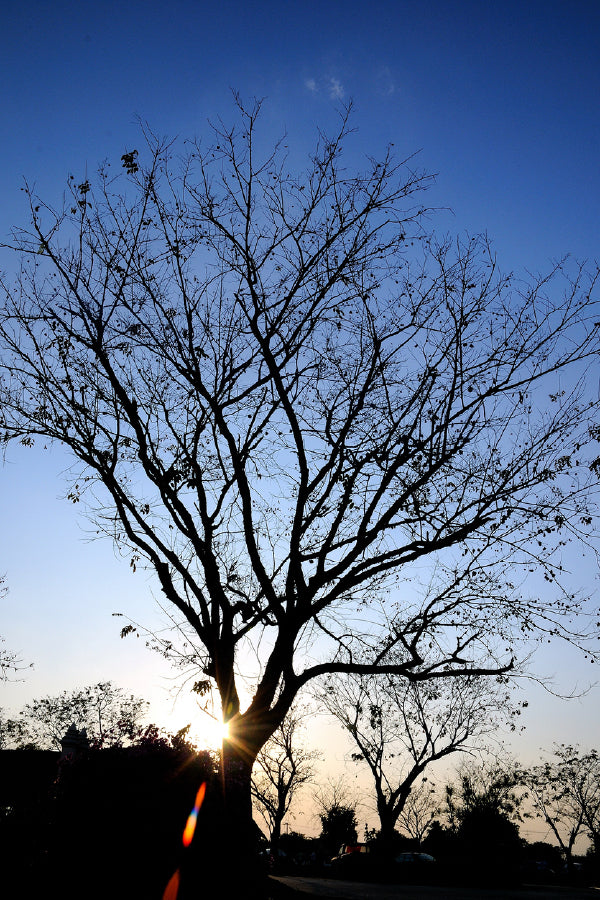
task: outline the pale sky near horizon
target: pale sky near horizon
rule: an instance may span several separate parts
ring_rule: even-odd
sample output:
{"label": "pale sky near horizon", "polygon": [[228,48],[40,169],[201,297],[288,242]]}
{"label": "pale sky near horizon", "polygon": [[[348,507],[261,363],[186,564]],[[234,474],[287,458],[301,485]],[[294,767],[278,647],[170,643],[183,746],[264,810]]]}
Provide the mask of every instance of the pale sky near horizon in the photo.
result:
{"label": "pale sky near horizon", "polygon": [[[255,2],[169,2],[18,2],[6,0],[0,38],[3,138],[0,144],[0,243],[8,239],[11,226],[28,222],[21,182],[26,176],[50,202],[59,203],[68,174],[91,175],[100,160],[119,157],[139,142],[138,118],[162,135],[203,135],[208,119],[233,119],[232,87],[247,97],[265,97],[264,126],[266,141],[285,132],[295,158],[302,159],[313,143],[317,128],[335,128],[338,105],[352,99],[355,105],[354,153],[378,155],[390,141],[401,158],[418,151],[418,164],[438,176],[428,202],[444,209],[436,217],[442,230],[490,233],[503,269],[543,271],[564,254],[600,260],[600,68],[598,60],[600,5],[590,2],[428,2]],[[157,621],[152,578],[131,571],[107,543],[88,540],[79,507],[59,498],[66,484],[59,475],[71,461],[59,450],[12,448],[0,473],[0,572],[6,575],[9,594],[0,604],[0,635],[33,666],[22,682],[0,685],[0,706],[17,709],[29,699],[109,679],[154,701],[157,718],[177,728],[189,721],[192,707],[180,700],[171,717],[170,668],[133,638],[119,640],[123,621],[110,616],[118,610],[147,624]],[[593,687],[585,697],[565,703],[526,685],[532,700],[524,720],[528,730],[512,743],[516,753],[531,757],[554,741],[600,746],[600,691]],[[559,691],[580,690],[595,679],[592,666],[555,644],[540,654],[533,668],[554,678]],[[598,576],[593,559],[575,560],[574,577],[582,591],[597,592]],[[0,269],[10,271],[15,259],[0,249]]]}

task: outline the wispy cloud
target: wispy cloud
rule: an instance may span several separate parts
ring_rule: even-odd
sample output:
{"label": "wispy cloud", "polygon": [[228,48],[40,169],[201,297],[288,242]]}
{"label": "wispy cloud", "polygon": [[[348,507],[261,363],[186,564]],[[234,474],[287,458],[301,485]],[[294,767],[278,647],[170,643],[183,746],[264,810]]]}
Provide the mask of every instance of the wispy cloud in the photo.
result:
{"label": "wispy cloud", "polygon": [[345,90],[341,81],[333,76],[317,79],[313,77],[305,78],[304,83],[305,88],[311,93],[316,94],[323,92],[332,100],[340,100],[344,98],[345,94]]}
{"label": "wispy cloud", "polygon": [[396,87],[390,68],[386,66],[382,66],[378,71],[376,75],[377,85],[379,93],[384,95],[389,96],[395,93]]}
{"label": "wispy cloud", "polygon": [[329,94],[330,98],[336,100],[343,99],[345,93],[344,88],[340,81],[336,78],[332,77],[329,80],[328,86]]}

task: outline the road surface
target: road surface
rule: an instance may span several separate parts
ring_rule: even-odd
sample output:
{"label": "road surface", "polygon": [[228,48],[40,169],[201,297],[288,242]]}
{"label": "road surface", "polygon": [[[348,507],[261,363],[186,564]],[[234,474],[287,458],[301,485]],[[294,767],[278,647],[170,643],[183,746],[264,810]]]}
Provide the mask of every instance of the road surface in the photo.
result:
{"label": "road surface", "polygon": [[432,886],[371,884],[320,878],[288,876],[284,877],[270,876],[298,893],[323,898],[336,898],[336,900],[600,900],[600,889],[547,886],[535,886],[512,889],[502,888],[492,889]]}

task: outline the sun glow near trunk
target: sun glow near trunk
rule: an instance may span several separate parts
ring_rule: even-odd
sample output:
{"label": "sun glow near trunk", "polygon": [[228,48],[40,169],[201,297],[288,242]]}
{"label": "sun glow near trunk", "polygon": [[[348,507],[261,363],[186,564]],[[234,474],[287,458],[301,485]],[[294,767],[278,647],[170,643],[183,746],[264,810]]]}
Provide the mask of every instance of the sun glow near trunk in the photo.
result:
{"label": "sun glow near trunk", "polygon": [[220,721],[215,724],[219,733],[220,741],[222,742],[229,739],[230,735],[229,722]]}
{"label": "sun glow near trunk", "polygon": [[198,730],[198,740],[208,748],[215,750],[220,750],[223,741],[229,739],[229,728],[228,723],[219,718],[210,716],[206,716],[201,726]]}
{"label": "sun glow near trunk", "polygon": [[[198,749],[203,749],[215,751],[220,751],[223,741],[229,738],[228,725],[219,718],[203,710],[204,715],[197,719],[195,726],[190,730],[189,737]],[[189,714],[190,718],[197,717],[197,710],[191,710]]]}

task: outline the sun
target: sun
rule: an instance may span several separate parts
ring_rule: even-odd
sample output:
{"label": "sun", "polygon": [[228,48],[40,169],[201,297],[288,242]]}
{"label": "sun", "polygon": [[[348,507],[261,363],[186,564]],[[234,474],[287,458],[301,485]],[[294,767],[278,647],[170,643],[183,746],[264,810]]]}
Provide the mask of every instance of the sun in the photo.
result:
{"label": "sun", "polygon": [[220,736],[221,741],[225,740],[229,738],[229,722],[219,721],[216,722],[217,730]]}
{"label": "sun", "polygon": [[220,709],[216,708],[212,710],[201,707],[191,698],[181,698],[181,702],[178,702],[176,713],[171,707],[161,721],[171,733],[176,733],[181,727],[182,722],[190,722],[190,730],[186,737],[200,750],[221,751],[223,741],[229,738],[229,728],[228,723],[224,722]]}
{"label": "sun", "polygon": [[223,741],[229,737],[229,728],[227,723],[218,718],[206,715],[198,730],[198,734],[202,741],[208,748],[215,749],[220,749]]}

